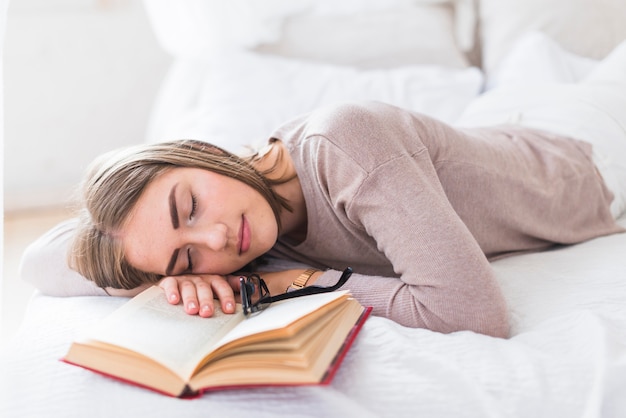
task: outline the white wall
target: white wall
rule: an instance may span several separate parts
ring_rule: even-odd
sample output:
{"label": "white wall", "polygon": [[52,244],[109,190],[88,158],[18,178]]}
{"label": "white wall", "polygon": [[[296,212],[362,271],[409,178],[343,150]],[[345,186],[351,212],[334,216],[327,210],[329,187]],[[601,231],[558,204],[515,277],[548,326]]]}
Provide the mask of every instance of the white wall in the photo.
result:
{"label": "white wall", "polygon": [[140,0],[11,0],[9,5],[4,56],[5,148],[4,190],[6,211],[50,205],[64,205],[77,184],[86,166],[96,155],[113,148],[142,141],[151,105],[171,59],[157,45]]}
{"label": "white wall", "polygon": [[[4,109],[3,90],[4,86],[3,77],[3,59],[6,19],[8,4],[8,0],[0,0],[0,167],[3,167],[0,171],[0,210],[3,210],[4,204],[3,182],[4,174],[4,167],[3,163],[4,159]],[[4,260],[4,217],[0,221],[0,271],[3,266]],[[0,336],[3,332],[3,302],[4,296],[2,291],[3,287],[3,277],[0,273]]]}

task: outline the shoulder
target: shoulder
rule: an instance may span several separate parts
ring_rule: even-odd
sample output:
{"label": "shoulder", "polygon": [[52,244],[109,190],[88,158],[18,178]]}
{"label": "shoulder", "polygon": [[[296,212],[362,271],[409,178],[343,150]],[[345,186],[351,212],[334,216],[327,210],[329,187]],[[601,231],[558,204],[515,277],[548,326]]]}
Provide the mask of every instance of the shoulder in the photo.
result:
{"label": "shoulder", "polygon": [[284,123],[271,136],[289,143],[293,139],[320,135],[332,138],[386,136],[393,134],[403,134],[419,132],[423,126],[441,124],[441,123],[425,115],[389,104],[375,101],[360,101],[356,102],[344,102],[320,107],[311,112],[297,117]]}
{"label": "shoulder", "polygon": [[272,136],[283,141],[294,159],[303,161],[310,160],[320,162],[326,159],[328,163],[342,159],[341,164],[351,161],[367,172],[388,161],[401,157],[413,156],[425,150],[427,137],[438,131],[443,123],[422,114],[381,102],[364,101],[342,103],[321,107],[312,112],[289,121],[274,132]]}
{"label": "shoulder", "polygon": [[416,116],[412,114],[407,110],[386,103],[370,101],[352,102],[343,103],[322,107],[311,113],[308,122],[311,132],[317,131],[321,133],[334,134],[343,134],[353,132],[359,132],[363,130],[370,130],[373,128],[388,128],[392,127],[400,121],[407,118],[411,119]]}
{"label": "shoulder", "polygon": [[425,132],[423,128],[426,117],[395,106],[379,102],[350,102],[321,108],[310,114],[303,132],[303,140],[311,142],[322,142],[342,150],[351,155],[362,155],[365,159],[383,154],[392,159],[394,155],[403,154],[424,148],[420,137]]}

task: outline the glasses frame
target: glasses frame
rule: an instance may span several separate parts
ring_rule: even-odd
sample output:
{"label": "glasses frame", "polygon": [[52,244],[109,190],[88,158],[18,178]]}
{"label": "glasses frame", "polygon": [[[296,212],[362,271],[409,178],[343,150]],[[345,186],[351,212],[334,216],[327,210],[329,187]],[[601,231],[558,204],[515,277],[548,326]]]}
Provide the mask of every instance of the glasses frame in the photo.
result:
{"label": "glasses frame", "polygon": [[[312,285],[296,290],[284,293],[274,296],[270,295],[268,288],[264,280],[257,274],[253,274],[249,276],[242,276],[239,278],[240,284],[240,292],[244,316],[248,317],[252,314],[261,312],[268,307],[271,303],[293,298],[310,295],[331,292],[337,290],[347,282],[353,272],[352,267],[347,267],[343,272],[338,281],[333,286],[322,286]],[[259,288],[261,295],[259,299],[253,303],[252,298],[254,293],[250,293],[250,287],[251,285]],[[251,282],[258,280],[258,285],[251,284]]]}

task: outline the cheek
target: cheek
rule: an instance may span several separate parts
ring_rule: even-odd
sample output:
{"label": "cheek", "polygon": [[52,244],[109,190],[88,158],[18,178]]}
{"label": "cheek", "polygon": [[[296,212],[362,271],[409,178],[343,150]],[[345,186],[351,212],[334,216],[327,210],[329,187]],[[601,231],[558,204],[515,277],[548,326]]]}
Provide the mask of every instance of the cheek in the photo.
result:
{"label": "cheek", "polygon": [[264,217],[263,221],[261,223],[261,245],[264,247],[263,250],[265,252],[269,250],[273,247],[276,242],[278,238],[278,225],[274,216],[273,212],[270,210],[268,215]]}
{"label": "cheek", "polygon": [[148,267],[150,267],[150,262],[143,240],[137,238],[128,234],[122,242],[125,257],[131,266],[143,271],[149,271]]}

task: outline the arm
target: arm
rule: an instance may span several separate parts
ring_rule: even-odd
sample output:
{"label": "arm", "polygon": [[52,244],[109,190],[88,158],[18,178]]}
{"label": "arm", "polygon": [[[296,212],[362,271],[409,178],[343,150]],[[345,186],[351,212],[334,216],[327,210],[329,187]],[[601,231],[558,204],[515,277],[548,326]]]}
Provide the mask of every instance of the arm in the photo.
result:
{"label": "arm", "polygon": [[[444,332],[467,330],[503,337],[508,335],[508,318],[504,299],[491,267],[478,244],[449,203],[438,181],[436,173],[430,162],[428,154],[424,152],[420,155],[398,157],[382,165],[369,175],[346,207],[347,215],[353,222],[366,230],[391,262],[400,279],[354,275],[346,286],[362,304],[373,306],[375,314],[387,317],[406,326],[421,327]],[[339,272],[328,272],[318,280],[318,284],[328,285],[337,280]]]}
{"label": "arm", "polygon": [[[375,314],[389,318],[405,326],[420,327],[443,332],[470,330],[491,335],[506,336],[508,332],[508,315],[504,299],[491,267],[476,240],[450,204],[435,168],[434,160],[451,168],[455,162],[446,160],[445,147],[456,143],[458,132],[442,123],[383,104],[370,104],[341,106],[316,116],[311,132],[320,132],[316,139],[309,137],[300,147],[309,147],[307,155],[316,157],[302,160],[302,172],[315,171],[314,183],[320,195],[318,200],[329,202],[346,231],[339,231],[340,225],[326,232],[336,237],[317,238],[330,263],[338,269],[345,268],[339,262],[361,261],[366,267],[369,260],[360,258],[359,246],[381,252],[391,264],[395,277],[378,277],[359,275],[358,265],[353,265],[355,273],[346,286],[362,304],[372,306]],[[316,280],[320,285],[330,285],[336,281],[341,272],[329,271]],[[463,184],[463,178],[458,178],[469,199],[479,192],[476,184]],[[328,249],[335,241],[341,242],[336,248]],[[426,139],[432,149],[425,147]]]}

